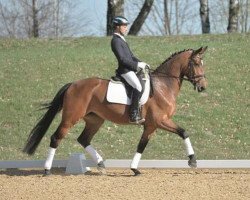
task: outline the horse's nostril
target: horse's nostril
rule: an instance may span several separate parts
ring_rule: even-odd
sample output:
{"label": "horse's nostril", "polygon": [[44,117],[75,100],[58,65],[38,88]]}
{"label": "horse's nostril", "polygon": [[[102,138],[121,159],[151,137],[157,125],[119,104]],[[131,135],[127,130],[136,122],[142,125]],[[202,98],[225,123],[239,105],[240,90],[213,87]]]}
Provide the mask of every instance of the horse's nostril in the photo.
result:
{"label": "horse's nostril", "polygon": [[198,86],[198,92],[201,92],[205,90],[205,87],[201,86]]}

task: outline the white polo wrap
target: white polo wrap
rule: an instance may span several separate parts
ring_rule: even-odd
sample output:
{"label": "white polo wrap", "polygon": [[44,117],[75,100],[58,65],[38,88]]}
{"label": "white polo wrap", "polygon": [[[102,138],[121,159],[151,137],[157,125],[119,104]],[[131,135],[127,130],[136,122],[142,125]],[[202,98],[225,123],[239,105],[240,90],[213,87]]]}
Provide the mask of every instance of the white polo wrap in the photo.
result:
{"label": "white polo wrap", "polygon": [[97,164],[102,161],[103,161],[103,158],[99,155],[101,154],[97,154],[99,153],[90,145],[86,147],[85,150],[89,153],[92,158]]}
{"label": "white polo wrap", "polygon": [[131,163],[131,169],[137,169],[138,167],[139,162],[141,158],[141,153],[139,153],[137,152],[134,156],[134,157]]}
{"label": "white polo wrap", "polygon": [[184,138],[184,143],[186,148],[187,156],[192,155],[194,155],[194,151],[190,141],[189,137],[185,139]]}
{"label": "white polo wrap", "polygon": [[45,161],[44,168],[48,170],[50,170],[52,166],[52,164],[56,150],[55,148],[51,148],[50,146],[48,153],[47,160]]}

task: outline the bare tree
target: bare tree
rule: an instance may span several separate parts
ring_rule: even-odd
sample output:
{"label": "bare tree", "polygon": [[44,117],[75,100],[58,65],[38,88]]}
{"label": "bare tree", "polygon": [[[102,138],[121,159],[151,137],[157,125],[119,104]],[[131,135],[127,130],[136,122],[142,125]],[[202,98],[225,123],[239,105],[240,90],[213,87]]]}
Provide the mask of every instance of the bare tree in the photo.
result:
{"label": "bare tree", "polygon": [[146,19],[150,11],[153,4],[154,0],[145,0],[145,1],[142,8],[139,13],[137,17],[133,23],[130,29],[128,34],[131,35],[137,35]]}
{"label": "bare tree", "polygon": [[33,22],[32,31],[32,37],[39,37],[39,26],[38,15],[37,17],[38,11],[36,5],[36,0],[32,0],[32,18]]}
{"label": "bare tree", "polygon": [[245,9],[246,7],[245,14],[245,32],[248,32],[250,27],[247,26],[249,26],[248,21],[248,15],[249,17],[248,13],[250,9],[249,10],[250,3],[249,5],[249,0],[246,0],[246,5]]}
{"label": "bare tree", "polygon": [[210,1],[209,7],[210,23],[210,31],[214,33],[223,33],[227,32],[228,18],[228,5],[229,1],[225,1],[218,0],[214,1]]}
{"label": "bare tree", "polygon": [[175,3],[175,14],[176,28],[176,34],[178,35],[180,33],[179,20],[179,5],[178,0],[176,0]]}
{"label": "bare tree", "polygon": [[210,26],[209,15],[209,11],[208,0],[200,0],[200,15],[201,19],[202,31],[203,34],[210,33]]}
{"label": "bare tree", "polygon": [[248,15],[249,17],[248,13],[250,9],[249,0],[240,0],[239,3],[239,19],[238,30],[242,32],[242,33],[247,32],[248,32],[249,27],[250,29],[248,22]]}
{"label": "bare tree", "polygon": [[239,1],[237,0],[230,0],[229,3],[229,12],[228,25],[227,29],[228,33],[236,32],[238,29],[238,22],[239,6]]}
{"label": "bare tree", "polygon": [[[22,37],[26,38],[35,37],[58,37],[66,35],[69,36],[73,35],[78,34],[81,29],[85,24],[89,22],[88,18],[81,13],[81,14],[74,11],[77,4],[73,4],[71,0],[45,0],[41,1],[33,0],[17,0],[2,1],[0,0],[0,35],[4,36],[13,37]],[[76,12],[78,16],[75,15]]]}
{"label": "bare tree", "polygon": [[16,3],[12,0],[10,0],[9,4],[10,3],[13,3],[13,6],[11,10],[8,6],[3,5],[0,1],[0,34],[3,35],[7,35],[10,37],[15,37],[17,31],[14,27],[18,24],[18,19],[20,18],[20,14],[19,14],[17,6],[16,8]]}
{"label": "bare tree", "polygon": [[112,35],[113,32],[112,21],[115,16],[123,16],[124,14],[124,0],[108,0],[107,19],[107,26],[106,31],[107,29],[106,35],[109,36],[107,35]]}
{"label": "bare tree", "polygon": [[168,9],[169,11],[168,6],[168,0],[164,0],[164,24],[165,34],[171,35],[171,30],[170,21],[170,17],[171,17],[169,12]]}
{"label": "bare tree", "polygon": [[[152,29],[152,24],[156,25],[155,30],[156,28],[161,35],[166,35],[183,34],[184,32],[187,34],[192,34],[195,30],[194,26],[195,28],[194,22],[195,24],[196,13],[192,12],[195,10],[193,5],[196,0],[195,1],[185,0],[180,1],[176,0],[163,0],[162,5],[160,4],[154,4],[153,6],[152,13],[150,17],[153,16],[153,19],[149,18],[151,19],[151,27]],[[150,26],[146,26],[149,27],[150,29]]]}

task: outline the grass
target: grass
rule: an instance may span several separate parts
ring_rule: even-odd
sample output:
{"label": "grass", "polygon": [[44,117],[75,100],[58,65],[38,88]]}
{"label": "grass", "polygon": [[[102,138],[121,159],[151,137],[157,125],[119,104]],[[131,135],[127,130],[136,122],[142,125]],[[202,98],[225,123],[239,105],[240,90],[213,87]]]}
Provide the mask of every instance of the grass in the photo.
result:
{"label": "grass", "polygon": [[[250,58],[250,35],[233,34],[231,35],[209,35],[162,37],[128,37],[127,39],[135,55],[155,68],[174,52],[190,48],[198,49],[201,45],[210,47],[205,57],[206,73],[209,85],[205,95],[194,92],[191,84],[185,82],[178,98],[177,114],[173,117],[175,122],[186,129],[189,133],[198,159],[249,159],[250,155],[250,113],[249,109],[250,103]],[[87,37],[75,39],[71,38],[58,40],[22,40],[0,39],[0,78],[1,82],[0,93],[0,160],[37,159],[45,159],[51,135],[55,130],[60,120],[59,114],[41,143],[34,156],[29,157],[21,152],[30,131],[45,111],[38,111],[40,103],[50,101],[61,86],[68,82],[93,76],[108,78],[113,75],[117,64],[110,48],[110,37],[100,38]],[[133,126],[119,126],[110,122],[106,122],[94,139],[92,143],[105,159],[132,159],[142,131],[141,127]],[[156,134],[150,141],[143,155],[143,159],[185,159],[184,146],[181,139],[173,134],[158,130]],[[67,158],[71,153],[85,151],[75,140],[84,128],[84,123],[80,123],[73,128],[59,147],[55,158]]]}

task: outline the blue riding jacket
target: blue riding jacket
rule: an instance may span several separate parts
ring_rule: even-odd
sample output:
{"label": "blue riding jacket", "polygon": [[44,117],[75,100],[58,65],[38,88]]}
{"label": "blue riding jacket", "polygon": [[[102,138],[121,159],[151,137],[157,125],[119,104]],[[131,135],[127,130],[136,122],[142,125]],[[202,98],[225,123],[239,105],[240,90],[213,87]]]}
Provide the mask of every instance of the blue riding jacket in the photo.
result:
{"label": "blue riding jacket", "polygon": [[132,71],[136,72],[138,69],[137,65],[140,60],[134,56],[129,47],[126,41],[123,40],[119,35],[115,34],[113,34],[113,37],[111,41],[111,46],[112,50],[116,57],[118,61],[118,67],[117,72],[118,74],[122,74]]}

